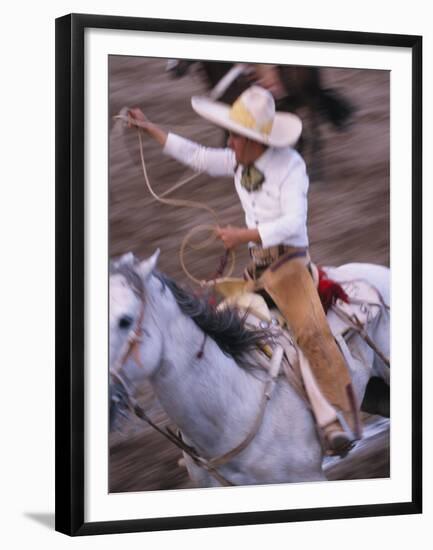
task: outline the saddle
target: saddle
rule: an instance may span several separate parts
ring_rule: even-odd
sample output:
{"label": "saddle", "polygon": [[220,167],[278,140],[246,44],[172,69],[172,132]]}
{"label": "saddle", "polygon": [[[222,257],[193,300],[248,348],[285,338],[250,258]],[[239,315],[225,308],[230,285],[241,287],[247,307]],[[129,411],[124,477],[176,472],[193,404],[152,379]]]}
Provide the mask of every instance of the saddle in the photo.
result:
{"label": "saddle", "polygon": [[[364,329],[378,317],[385,305],[378,291],[369,283],[362,279],[357,279],[339,283],[348,299],[347,302],[338,297],[327,312],[333,334],[336,338],[341,335],[346,335],[348,331],[355,329],[354,325]],[[231,307],[237,308],[243,314],[248,314],[248,323],[258,327],[258,321],[277,324],[288,332],[287,324],[284,318],[276,308],[270,308],[263,297],[254,291],[254,284],[241,278],[226,277],[207,282],[205,287],[212,288],[222,299],[218,308]],[[319,278],[315,277],[317,287],[319,284]]]}
{"label": "saddle", "polygon": [[[280,370],[301,397],[308,403],[299,365],[300,351],[295,342],[284,318],[276,308],[270,308],[263,297],[254,291],[254,287],[252,283],[243,279],[228,277],[207,282],[206,286],[212,288],[222,299],[217,308],[236,308],[246,320],[246,324],[252,328],[269,329],[273,335],[272,339],[274,346],[266,345],[256,353],[254,358],[259,366],[268,369],[272,354],[272,348],[277,345],[283,348],[283,356]],[[357,333],[364,337],[368,326],[376,320],[386,306],[377,290],[365,280],[360,279],[339,283],[347,302],[337,296],[327,313],[327,316],[332,333],[339,347],[352,375],[354,371],[353,357],[348,345],[348,342],[353,334]],[[319,279],[316,275],[314,279],[319,290]]]}

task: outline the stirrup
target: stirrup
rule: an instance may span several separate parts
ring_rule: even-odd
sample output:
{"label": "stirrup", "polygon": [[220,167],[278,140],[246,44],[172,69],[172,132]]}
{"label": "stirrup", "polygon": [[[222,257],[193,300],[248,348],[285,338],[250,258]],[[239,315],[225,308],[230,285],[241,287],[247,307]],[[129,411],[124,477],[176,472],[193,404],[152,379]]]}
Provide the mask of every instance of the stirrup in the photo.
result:
{"label": "stirrup", "polygon": [[343,415],[340,411],[336,410],[335,412],[337,417],[338,422],[339,422],[343,429],[343,430],[351,440],[352,441],[354,442],[358,440],[345,419]]}
{"label": "stirrup", "polygon": [[[321,429],[323,436],[323,444],[325,452],[328,456],[338,456],[343,459],[354,447],[357,439],[350,428],[343,415],[339,411],[335,411],[336,419],[326,425],[321,427]],[[340,425],[342,429],[340,430],[336,429],[329,434],[326,433],[326,428],[335,423]]]}

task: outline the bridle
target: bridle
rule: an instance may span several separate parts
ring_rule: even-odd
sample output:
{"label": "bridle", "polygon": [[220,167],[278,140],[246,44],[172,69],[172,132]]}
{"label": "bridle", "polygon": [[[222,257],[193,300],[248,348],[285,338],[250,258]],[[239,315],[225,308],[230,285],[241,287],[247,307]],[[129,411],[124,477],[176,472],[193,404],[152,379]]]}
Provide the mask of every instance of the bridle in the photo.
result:
{"label": "bridle", "polygon": [[131,355],[139,367],[143,367],[142,366],[139,354],[139,345],[142,341],[143,334],[145,330],[142,325],[143,325],[145,304],[144,292],[142,289],[139,293],[140,305],[139,313],[135,325],[130,329],[125,343],[117,360],[114,365],[115,366],[110,367],[110,373],[112,377],[118,377],[126,362]]}
{"label": "bridle", "polygon": [[132,394],[124,377],[122,371],[126,362],[131,356],[138,366],[142,367],[139,355],[139,345],[142,341],[143,334],[146,330],[142,327],[145,306],[144,291],[140,291],[139,295],[140,299],[140,308],[137,320],[133,328],[129,331],[127,339],[117,361],[110,369],[110,375],[113,382],[119,384],[127,397],[126,405],[137,417],[143,420],[154,429],[191,457],[195,464],[204,469],[224,486],[232,486],[236,485],[223,476],[217,469],[231,461],[237,455],[249,446],[255,437],[262,423],[264,417],[266,406],[271,397],[277,379],[280,373],[284,350],[280,344],[275,343],[269,368],[267,372],[268,376],[264,382],[258,412],[251,427],[243,440],[231,450],[217,457],[208,459],[203,457],[191,446],[185,443],[180,433],[176,434],[170,428],[162,429],[151,420]]}

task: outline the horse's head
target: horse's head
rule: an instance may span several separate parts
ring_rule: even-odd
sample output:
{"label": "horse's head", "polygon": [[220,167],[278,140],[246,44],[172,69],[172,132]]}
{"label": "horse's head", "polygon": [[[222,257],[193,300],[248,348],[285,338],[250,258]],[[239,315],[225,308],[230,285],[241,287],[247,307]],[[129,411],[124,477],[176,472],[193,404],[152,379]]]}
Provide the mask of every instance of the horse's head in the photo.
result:
{"label": "horse's head", "polygon": [[[128,362],[134,361],[142,372],[143,376],[150,376],[158,361],[160,352],[154,335],[155,328],[148,314],[148,287],[159,256],[159,249],[151,257],[141,262],[136,259],[132,253],[125,254],[119,260],[112,263],[110,271],[109,311],[110,347],[110,371],[112,375],[122,371]],[[147,340],[152,340],[149,346],[142,345]]]}

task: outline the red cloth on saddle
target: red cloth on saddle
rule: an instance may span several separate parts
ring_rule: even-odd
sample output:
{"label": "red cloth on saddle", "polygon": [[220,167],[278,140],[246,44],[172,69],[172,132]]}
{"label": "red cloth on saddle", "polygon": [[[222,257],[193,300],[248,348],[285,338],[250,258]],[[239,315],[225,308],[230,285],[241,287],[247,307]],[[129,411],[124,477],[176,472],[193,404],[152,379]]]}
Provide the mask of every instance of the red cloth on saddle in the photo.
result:
{"label": "red cloth on saddle", "polygon": [[325,272],[320,268],[318,268],[319,277],[318,290],[321,302],[326,313],[332,305],[335,304],[336,300],[339,299],[349,304],[349,297],[343,289],[340,284],[328,278]]}

